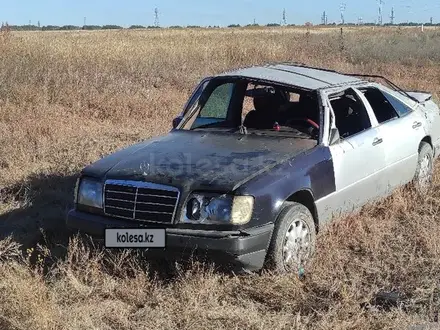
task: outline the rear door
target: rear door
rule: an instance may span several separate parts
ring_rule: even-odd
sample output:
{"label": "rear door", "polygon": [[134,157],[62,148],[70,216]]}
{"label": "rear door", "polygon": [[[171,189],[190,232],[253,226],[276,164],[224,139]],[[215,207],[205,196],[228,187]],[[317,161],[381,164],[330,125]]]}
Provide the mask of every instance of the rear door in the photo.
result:
{"label": "rear door", "polygon": [[424,126],[426,122],[421,113],[415,111],[396,96],[379,88],[371,87],[362,90],[362,91],[377,119],[379,132],[383,139],[383,146],[385,153],[386,166],[381,178],[387,186],[387,194],[391,193],[393,189],[407,183],[413,179],[415,173],[418,160],[418,150],[421,140],[426,136]]}
{"label": "rear door", "polygon": [[352,211],[360,207],[381,194],[380,187],[380,174],[385,166],[385,154],[383,146],[383,139],[376,120],[370,109],[365,106],[365,100],[362,94],[354,89],[350,88],[336,94],[322,95],[325,104],[329,109],[335,121],[335,126],[339,129],[340,140],[329,146],[332,156],[336,189],[334,193],[317,202],[318,211],[324,219],[329,218],[329,212],[333,216]]}

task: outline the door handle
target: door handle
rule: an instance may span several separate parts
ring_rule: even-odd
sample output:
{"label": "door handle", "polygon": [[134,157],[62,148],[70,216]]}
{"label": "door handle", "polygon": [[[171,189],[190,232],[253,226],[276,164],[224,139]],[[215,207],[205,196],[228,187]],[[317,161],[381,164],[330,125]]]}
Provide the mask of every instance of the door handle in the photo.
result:
{"label": "door handle", "polygon": [[384,141],[383,140],[382,138],[375,138],[373,141],[372,145],[375,146],[380,144]]}
{"label": "door handle", "polygon": [[416,129],[422,126],[422,123],[420,122],[416,122],[418,121],[414,122],[412,128],[415,129]]}

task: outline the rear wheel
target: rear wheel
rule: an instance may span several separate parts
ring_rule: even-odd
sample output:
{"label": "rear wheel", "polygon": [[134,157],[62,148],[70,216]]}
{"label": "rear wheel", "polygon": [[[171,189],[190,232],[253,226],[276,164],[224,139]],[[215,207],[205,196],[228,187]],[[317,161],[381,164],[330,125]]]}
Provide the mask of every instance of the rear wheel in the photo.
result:
{"label": "rear wheel", "polygon": [[280,215],[275,226],[274,231],[269,249],[267,258],[269,268],[281,272],[300,271],[307,264],[314,252],[316,237],[316,230],[313,217],[308,208],[301,204],[297,203],[289,203],[283,210]]}
{"label": "rear wheel", "polygon": [[419,155],[417,167],[415,176],[413,181],[415,187],[417,191],[424,193],[429,189],[432,183],[433,177],[433,151],[431,146],[427,142],[422,142],[419,148]]}

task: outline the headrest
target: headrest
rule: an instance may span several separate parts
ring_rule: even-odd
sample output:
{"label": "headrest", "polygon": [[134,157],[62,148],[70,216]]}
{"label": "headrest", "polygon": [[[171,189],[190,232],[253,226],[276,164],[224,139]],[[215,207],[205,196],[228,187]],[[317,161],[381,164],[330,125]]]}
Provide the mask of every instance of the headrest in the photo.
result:
{"label": "headrest", "polygon": [[286,102],[290,101],[290,93],[286,91],[278,89],[273,88],[275,87],[269,86],[263,86],[265,87],[260,87],[252,89],[246,91],[245,95],[252,98],[256,99],[257,98],[270,98],[274,99],[275,98],[280,102]]}
{"label": "headrest", "polygon": [[265,97],[270,95],[274,95],[276,94],[276,90],[272,87],[260,87],[256,88],[247,90],[245,95],[249,97],[255,98],[260,97]]}

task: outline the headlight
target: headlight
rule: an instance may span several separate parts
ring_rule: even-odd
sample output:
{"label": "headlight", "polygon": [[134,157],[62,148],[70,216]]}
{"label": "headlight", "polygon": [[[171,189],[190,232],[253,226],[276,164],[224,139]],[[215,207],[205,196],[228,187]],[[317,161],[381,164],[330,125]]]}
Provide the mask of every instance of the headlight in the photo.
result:
{"label": "headlight", "polygon": [[101,182],[91,179],[87,179],[85,178],[80,181],[78,191],[77,199],[77,203],[83,205],[91,207],[103,209],[103,187]]}
{"label": "headlight", "polygon": [[186,223],[203,224],[229,224],[240,225],[248,223],[251,218],[253,209],[254,199],[252,196],[235,196],[212,194],[192,194],[188,199],[188,201],[184,209],[184,213],[182,217],[182,222]]}

